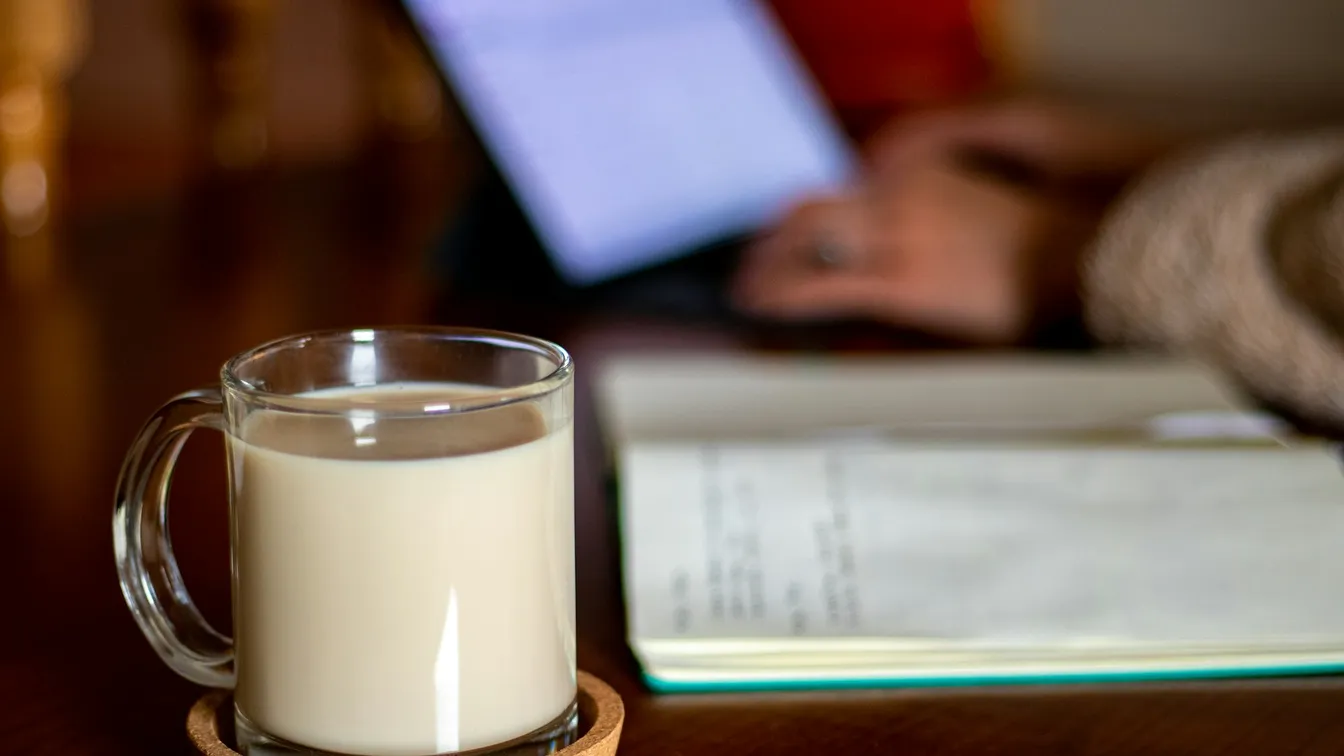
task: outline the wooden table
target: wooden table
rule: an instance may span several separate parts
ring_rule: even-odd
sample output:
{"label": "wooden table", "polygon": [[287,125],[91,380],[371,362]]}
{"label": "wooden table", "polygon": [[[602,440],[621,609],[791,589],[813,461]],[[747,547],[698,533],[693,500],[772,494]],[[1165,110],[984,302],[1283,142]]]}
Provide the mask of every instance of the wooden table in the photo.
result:
{"label": "wooden table", "polygon": [[[0,515],[0,572],[7,580],[0,625],[0,754],[189,754],[182,719],[200,691],[168,671],[141,637],[117,589],[110,539],[111,493],[122,455],[136,428],[156,405],[177,391],[212,382],[223,359],[251,344],[309,328],[413,322],[447,322],[524,330],[568,344],[582,367],[622,344],[711,345],[725,349],[743,348],[740,335],[659,322],[616,324],[609,318],[577,309],[559,313],[515,302],[480,302],[461,292],[439,292],[425,272],[424,251],[441,227],[443,208],[454,203],[456,182],[432,179],[393,186],[375,171],[344,169],[274,177],[149,205],[69,219],[46,260],[13,261],[0,306],[6,349],[0,363],[0,472],[5,490]],[[577,528],[580,664],[615,685],[629,708],[621,753],[640,754],[1295,754],[1344,754],[1344,678],[1148,685],[897,690],[766,695],[652,696],[642,688],[624,639],[614,522],[603,486],[600,444],[585,386],[579,384]],[[172,529],[186,579],[206,614],[219,626],[229,626],[227,522],[220,440],[203,433],[187,447],[174,490]]]}

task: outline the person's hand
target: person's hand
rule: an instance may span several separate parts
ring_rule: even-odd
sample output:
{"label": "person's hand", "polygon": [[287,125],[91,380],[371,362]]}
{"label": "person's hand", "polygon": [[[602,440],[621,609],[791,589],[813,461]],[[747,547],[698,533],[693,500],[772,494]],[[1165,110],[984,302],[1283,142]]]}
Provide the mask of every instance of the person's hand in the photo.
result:
{"label": "person's hand", "polygon": [[899,120],[875,138],[869,150],[867,170],[859,186],[843,195],[812,200],[793,210],[779,226],[748,250],[734,292],[739,307],[762,316],[797,319],[870,318],[972,340],[999,343],[1016,341],[1076,308],[1076,259],[1097,224],[1106,199],[1124,180],[1166,150],[1171,142],[1150,132],[1124,127],[1064,107],[1031,101],[1016,101],[920,114]]}
{"label": "person's hand", "polygon": [[936,161],[926,161],[884,181],[871,181],[851,194],[809,202],[797,208],[776,230],[748,249],[733,292],[738,305],[753,314],[785,319],[869,318],[968,340],[995,343],[1013,342],[1024,336],[1033,325],[1070,305],[1075,287],[1076,252],[1090,232],[1094,217],[1064,203]]}
{"label": "person's hand", "polygon": [[1170,134],[1108,119],[1097,114],[1051,102],[1021,99],[921,112],[895,120],[875,136],[866,147],[865,163],[870,176],[878,181],[927,162],[953,162],[968,155],[987,156],[1014,163],[1040,179],[1057,184],[1124,179],[1171,148],[1177,140]]}

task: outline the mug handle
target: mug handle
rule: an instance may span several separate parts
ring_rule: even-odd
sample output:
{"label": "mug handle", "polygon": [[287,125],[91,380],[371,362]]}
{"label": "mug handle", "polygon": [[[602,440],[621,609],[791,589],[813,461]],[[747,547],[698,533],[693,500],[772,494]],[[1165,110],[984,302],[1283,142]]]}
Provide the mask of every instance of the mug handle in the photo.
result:
{"label": "mug handle", "polygon": [[173,468],[181,449],[191,432],[201,427],[224,431],[223,401],[218,387],[183,393],[159,408],[141,428],[127,454],[118,479],[113,516],[113,542],[121,591],[136,621],[155,651],[173,670],[189,680],[209,687],[232,688],[235,682],[233,640],[215,630],[204,619],[189,596],[175,559],[168,528],[167,501]]}

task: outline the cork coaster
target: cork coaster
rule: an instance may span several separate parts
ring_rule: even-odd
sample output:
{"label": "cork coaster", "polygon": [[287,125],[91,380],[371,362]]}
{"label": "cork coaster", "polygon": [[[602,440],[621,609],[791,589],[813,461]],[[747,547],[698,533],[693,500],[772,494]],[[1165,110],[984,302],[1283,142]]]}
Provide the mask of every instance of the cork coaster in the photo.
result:
{"label": "cork coaster", "polygon": [[[577,677],[580,726],[591,723],[578,740],[569,746],[557,752],[552,756],[615,756],[625,716],[623,703],[619,695],[608,685],[595,676],[580,670]],[[229,716],[232,710],[230,690],[215,690],[204,695],[194,704],[187,717],[187,729],[189,737],[200,753],[206,756],[241,756],[220,738],[219,716]]]}

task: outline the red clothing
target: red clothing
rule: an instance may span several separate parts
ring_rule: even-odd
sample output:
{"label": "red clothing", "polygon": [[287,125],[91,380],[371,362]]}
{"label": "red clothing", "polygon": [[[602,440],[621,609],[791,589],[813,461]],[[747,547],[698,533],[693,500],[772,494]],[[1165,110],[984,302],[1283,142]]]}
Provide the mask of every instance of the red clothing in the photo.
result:
{"label": "red clothing", "polygon": [[963,97],[979,89],[987,79],[988,67],[978,41],[969,0],[769,0],[820,85],[851,129],[862,130],[872,121],[913,105],[927,105]]}

